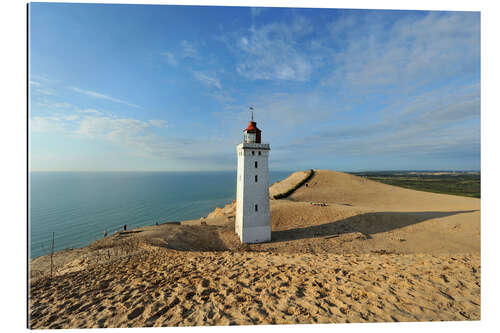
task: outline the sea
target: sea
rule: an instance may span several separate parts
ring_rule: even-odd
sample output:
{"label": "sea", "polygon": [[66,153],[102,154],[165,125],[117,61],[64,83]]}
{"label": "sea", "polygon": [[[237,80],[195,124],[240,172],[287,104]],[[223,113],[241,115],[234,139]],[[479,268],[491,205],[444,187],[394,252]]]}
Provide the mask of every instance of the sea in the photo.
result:
{"label": "sea", "polygon": [[[51,253],[52,239],[54,237],[54,250],[83,247],[103,237],[105,230],[109,235],[127,225],[127,230],[138,227],[198,218],[205,216],[217,207],[222,207],[236,198],[236,171],[222,171],[218,172],[30,172],[28,182],[28,241],[30,259]],[[287,177],[292,172],[286,171],[270,171],[270,184]]]}

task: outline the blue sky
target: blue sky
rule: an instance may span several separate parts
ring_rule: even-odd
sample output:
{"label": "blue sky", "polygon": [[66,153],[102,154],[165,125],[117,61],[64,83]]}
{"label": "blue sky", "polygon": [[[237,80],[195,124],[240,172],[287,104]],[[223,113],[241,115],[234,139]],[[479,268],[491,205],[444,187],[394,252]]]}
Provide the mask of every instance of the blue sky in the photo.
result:
{"label": "blue sky", "polygon": [[341,170],[442,169],[467,170],[480,168],[480,16],[478,12],[447,12],[180,6],[153,5],[53,4],[31,3],[29,34],[30,139],[30,170],[232,170],[236,168],[236,147],[249,120],[248,106],[254,106],[256,120],[263,133],[263,141],[271,144],[270,166],[272,170],[291,170],[313,168]]}

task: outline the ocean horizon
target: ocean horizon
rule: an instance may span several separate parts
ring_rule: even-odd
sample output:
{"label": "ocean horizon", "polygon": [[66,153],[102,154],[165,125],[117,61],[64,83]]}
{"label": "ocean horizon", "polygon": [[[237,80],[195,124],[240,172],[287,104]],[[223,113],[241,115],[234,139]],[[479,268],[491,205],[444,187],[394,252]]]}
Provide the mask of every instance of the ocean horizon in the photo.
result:
{"label": "ocean horizon", "polygon": [[[161,223],[195,219],[205,216],[217,207],[222,207],[236,198],[236,171],[172,172],[148,171],[33,171],[29,173],[28,196],[28,231],[29,257],[34,258],[50,253],[53,232],[54,234],[54,250],[58,251],[69,248],[83,247],[103,237],[104,231],[109,235],[122,228],[126,223],[128,229]],[[270,184],[287,177],[292,171],[270,171]]]}

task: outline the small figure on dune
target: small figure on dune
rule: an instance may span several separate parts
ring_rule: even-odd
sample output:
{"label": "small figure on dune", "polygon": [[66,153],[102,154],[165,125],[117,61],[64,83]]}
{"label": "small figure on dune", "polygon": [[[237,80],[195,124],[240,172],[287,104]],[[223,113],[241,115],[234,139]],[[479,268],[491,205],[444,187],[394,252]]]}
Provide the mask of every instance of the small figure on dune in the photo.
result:
{"label": "small figure on dune", "polygon": [[128,225],[124,224],[123,229],[125,232],[127,230],[127,226]]}
{"label": "small figure on dune", "polygon": [[107,231],[105,229],[104,233],[104,237],[107,237]]}

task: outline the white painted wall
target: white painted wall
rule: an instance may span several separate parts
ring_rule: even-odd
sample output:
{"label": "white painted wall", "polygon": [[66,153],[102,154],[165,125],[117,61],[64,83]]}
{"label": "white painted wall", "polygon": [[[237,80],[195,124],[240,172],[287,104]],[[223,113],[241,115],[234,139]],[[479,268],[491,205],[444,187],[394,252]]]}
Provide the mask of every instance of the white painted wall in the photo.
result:
{"label": "white painted wall", "polygon": [[[237,146],[238,161],[237,178],[237,203],[236,210],[235,231],[239,236],[242,243],[257,243],[271,240],[271,235],[269,193],[269,174],[268,161],[270,148],[269,144],[249,143],[244,142]],[[255,205],[258,205],[258,211],[255,211]],[[257,176],[257,182],[255,182],[255,176]],[[257,161],[257,168],[254,166]]]}

